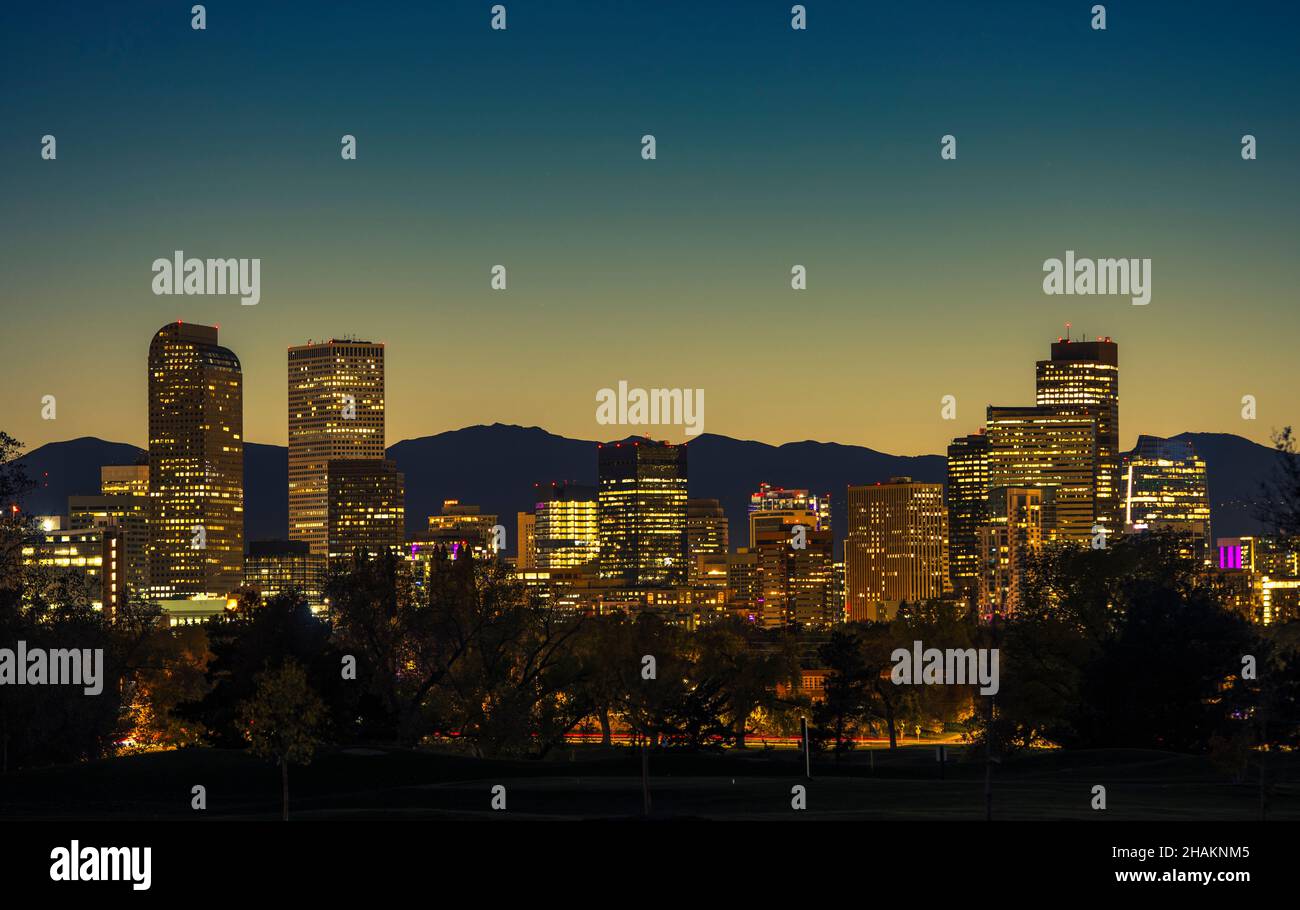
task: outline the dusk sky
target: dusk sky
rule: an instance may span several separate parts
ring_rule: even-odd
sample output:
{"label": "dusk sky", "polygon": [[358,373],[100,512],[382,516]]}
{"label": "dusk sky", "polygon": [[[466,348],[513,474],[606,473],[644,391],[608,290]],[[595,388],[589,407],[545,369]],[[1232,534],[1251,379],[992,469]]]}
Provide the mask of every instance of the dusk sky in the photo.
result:
{"label": "dusk sky", "polygon": [[[1141,433],[1232,432],[1266,443],[1272,429],[1300,422],[1297,375],[1300,133],[1291,97],[1300,78],[1293,4],[1108,3],[1108,30],[1089,28],[1091,2],[808,2],[808,30],[790,30],[790,3],[507,0],[508,30],[489,29],[489,0],[421,4],[208,2],[206,32],[190,29],[190,2],[6,3],[0,10],[0,300],[1,428],[31,446],[84,435],[146,443],[146,350],[156,329],[175,319],[213,324],[244,365],[246,440],[286,442],[286,347],[343,334],[387,343],[387,442],[483,423],[517,423],[589,440],[627,434],[595,423],[596,391],[619,384],[706,390],[705,431],[777,443],[816,438],[903,454],[942,452],[949,439],[980,427],[986,404],[1032,404],[1034,364],[1065,329],[1119,341],[1122,447]],[[261,258],[261,303],[246,307],[234,296],[154,296],[151,263],[180,249],[188,256]],[[1045,296],[1042,263],[1069,250],[1081,256],[1151,258],[1153,293],[1145,308],[1119,296]],[[808,267],[808,291],[790,290],[790,267]],[[341,135],[357,136],[358,160],[340,160]],[[957,136],[958,160],[940,160],[942,135]],[[1258,161],[1241,160],[1241,136],[1257,136]],[[510,289],[492,291],[489,271],[505,264]],[[57,136],[57,161],[41,160],[41,135]],[[1258,420],[1240,419],[1242,395],[1257,396]],[[640,137],[655,134],[658,160],[642,161]],[[940,399],[957,396],[958,420],[941,420]],[[42,395],[57,396],[57,420],[41,420]],[[681,440],[680,427],[651,433]]]}

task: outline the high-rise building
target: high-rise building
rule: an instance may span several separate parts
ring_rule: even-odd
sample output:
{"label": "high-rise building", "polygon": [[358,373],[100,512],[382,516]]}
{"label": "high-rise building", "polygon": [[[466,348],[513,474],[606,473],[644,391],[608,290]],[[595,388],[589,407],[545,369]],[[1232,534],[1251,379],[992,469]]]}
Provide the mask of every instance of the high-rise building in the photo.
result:
{"label": "high-rise building", "polygon": [[1188,555],[1200,562],[1209,558],[1211,537],[1209,497],[1205,462],[1196,453],[1190,441],[1140,435],[1134,450],[1125,455],[1123,464],[1125,509],[1124,528],[1130,531],[1164,529],[1183,533],[1190,539]]}
{"label": "high-rise building", "polygon": [[516,519],[517,525],[517,553],[515,563],[515,568],[520,571],[529,571],[535,568],[537,563],[536,546],[536,512],[521,512],[517,513]]}
{"label": "high-rise building", "polygon": [[849,620],[891,620],[900,604],[939,598],[950,590],[949,583],[947,514],[941,484],[913,482],[909,477],[896,477],[885,483],[848,487],[848,532],[844,552],[847,611]]}
{"label": "high-rise building", "polygon": [[757,492],[751,495],[748,507],[749,531],[749,546],[756,547],[757,535],[763,529],[779,529],[789,524],[803,524],[811,530],[831,530],[831,497],[829,493],[818,495],[811,494],[807,489],[786,489],[763,482]]}
{"label": "high-rise building", "polygon": [[218,330],[214,327],[176,322],[163,326],[153,337],[148,356],[149,448],[148,474],[150,495],[148,573],[151,596],[160,599],[177,599],[203,594],[224,595],[238,588],[243,576],[243,485],[242,374],[238,357],[218,343]]}
{"label": "high-rise building", "polygon": [[955,438],[947,449],[947,497],[949,540],[950,579],[954,592],[972,601],[979,587],[980,544],[979,528],[988,521],[988,437],[982,432]]}
{"label": "high-rise building", "polygon": [[741,547],[729,556],[727,562],[727,604],[732,613],[742,616],[752,622],[758,622],[760,618],[759,608],[761,595],[758,568],[758,552],[756,548]]}
{"label": "high-rise building", "polygon": [[309,607],[316,609],[322,608],[326,566],[326,559],[323,555],[312,554],[306,541],[265,540],[250,542],[245,561],[244,586],[257,591],[266,599],[293,590],[301,595]]}
{"label": "high-rise building", "polygon": [[358,550],[373,558],[383,552],[401,553],[404,541],[404,476],[390,459],[331,459],[327,464],[327,556],[330,561],[350,559]]}
{"label": "high-rise building", "polygon": [[1023,584],[1028,559],[1040,550],[1043,540],[1043,490],[1036,488],[1000,488],[990,493],[991,509],[990,522],[978,528],[979,555],[978,602],[980,617],[985,620],[1014,613],[1021,606]]}
{"label": "high-rise building", "polygon": [[800,520],[792,519],[790,524],[781,528],[764,527],[759,530],[755,548],[757,554],[758,620],[766,629],[796,625],[807,627],[825,627],[841,620],[842,605],[834,602],[833,551],[833,535],[831,530],[807,529],[798,539],[791,531]]}
{"label": "high-rise building", "polygon": [[1036,374],[1036,405],[1060,409],[1061,413],[1090,415],[1095,419],[1096,447],[1094,470],[1095,521],[1113,535],[1122,524],[1123,498],[1121,483],[1121,455],[1119,451],[1119,376],[1117,343],[1106,337],[1094,341],[1061,339],[1051,345],[1051,359],[1038,362]]}
{"label": "high-rise building", "polygon": [[[112,617],[123,601],[125,592],[123,586],[125,574],[122,558],[124,550],[119,529],[115,527],[90,527],[76,530],[62,529],[42,531],[25,539],[21,547],[23,565],[37,568],[45,573],[62,574],[83,581],[92,609],[105,611]],[[56,594],[63,588],[53,584],[50,590]]]}
{"label": "high-rise building", "polygon": [[384,344],[342,339],[333,339],[288,348],[288,419],[289,539],[307,541],[311,552],[323,556],[329,550],[327,464],[330,460],[383,459],[385,454]]}
{"label": "high-rise building", "polygon": [[445,549],[449,558],[456,558],[463,552],[471,552],[477,557],[484,557],[494,552],[494,530],[498,525],[498,515],[482,513],[480,506],[450,499],[443,502],[441,513],[428,517],[426,530],[415,537],[415,541],[424,549],[439,547]]}
{"label": "high-rise building", "polygon": [[131,465],[106,465],[101,467],[101,495],[129,495],[147,499],[149,495],[149,482],[148,463]]}
{"label": "high-rise building", "polygon": [[725,580],[725,558],[720,563],[717,558],[726,556],[729,551],[729,522],[718,499],[689,499],[686,505],[686,541],[688,562],[688,583],[692,585],[706,584],[706,578],[721,569],[721,578]]}
{"label": "high-rise building", "polygon": [[76,530],[94,528],[115,528],[121,533],[123,590],[138,595],[146,594],[149,532],[148,522],[149,508],[148,467],[146,463],[137,465],[107,465],[101,467],[101,489],[99,495],[74,495],[69,497],[69,528]]}
{"label": "high-rise building", "polygon": [[[990,492],[1005,488],[1037,488],[1043,491],[1044,534],[1048,539],[1084,543],[1091,542],[1096,524],[1100,524],[1096,493],[1097,471],[1097,415],[1084,409],[1060,408],[1053,406],[1021,407],[989,406],[987,413],[988,463],[988,487]],[[997,502],[991,499],[990,506],[996,508]]]}
{"label": "high-rise building", "polygon": [[598,447],[600,576],[620,580],[624,586],[637,587],[683,584],[687,578],[685,537],[687,490],[687,447],[645,439],[602,444]]}
{"label": "high-rise building", "polygon": [[550,570],[566,569],[595,563],[599,554],[598,494],[594,486],[562,481],[535,485],[535,531],[538,568]]}

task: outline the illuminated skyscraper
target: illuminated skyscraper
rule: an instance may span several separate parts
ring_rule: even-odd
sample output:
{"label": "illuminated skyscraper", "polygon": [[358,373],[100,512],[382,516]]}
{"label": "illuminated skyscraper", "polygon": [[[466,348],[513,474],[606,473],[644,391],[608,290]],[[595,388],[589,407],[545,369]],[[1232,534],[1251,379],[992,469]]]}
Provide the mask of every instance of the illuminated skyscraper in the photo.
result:
{"label": "illuminated skyscraper", "polygon": [[[1042,490],[1043,526],[1046,539],[1086,543],[1091,541],[1094,527],[1098,522],[1095,490],[1097,457],[1096,414],[1086,410],[1051,406],[1029,407],[1006,407],[990,406],[987,411],[988,463],[988,484],[990,492],[1002,488],[1037,488]],[[998,504],[991,498],[991,507]]]}
{"label": "illuminated skyscraper", "polygon": [[804,524],[811,530],[831,530],[831,494],[814,495],[805,489],[784,489],[765,482],[760,484],[759,491],[751,495],[748,509],[750,546],[755,548],[758,533],[765,529],[779,529],[789,524]]}
{"label": "illuminated skyscraper", "polygon": [[1063,413],[1091,415],[1096,421],[1095,481],[1095,521],[1114,535],[1122,525],[1123,495],[1121,483],[1121,456],[1119,450],[1119,385],[1117,344],[1109,338],[1092,341],[1059,340],[1051,345],[1051,360],[1038,361],[1036,375],[1036,402],[1039,406],[1056,407]]}
{"label": "illuminated skyscraper", "polygon": [[205,593],[225,595],[239,587],[243,572],[243,486],[242,375],[239,360],[231,351],[219,345],[216,327],[177,323],[166,324],[155,335],[149,348],[149,482],[150,496],[148,570],[150,593],[157,598],[182,598]]}
{"label": "illuminated skyscraper", "polygon": [[598,446],[600,577],[617,579],[631,587],[679,585],[686,581],[687,446],[642,439],[603,444]]}
{"label": "illuminated skyscraper", "polygon": [[914,482],[902,476],[885,483],[848,487],[848,535],[845,542],[846,597],[849,620],[881,620],[893,618],[901,602],[913,603],[943,596],[949,589],[947,517],[941,484]]}
{"label": "illuminated skyscraper", "polygon": [[759,530],[755,550],[757,554],[758,620],[766,629],[793,625],[825,627],[842,620],[842,603],[835,602],[833,568],[833,536],[831,531],[808,528],[804,533],[801,546],[796,546],[792,529],[799,519],[793,519],[784,527],[766,526]]}
{"label": "illuminated skyscraper", "polygon": [[981,618],[985,620],[1014,613],[1021,604],[1023,582],[1028,559],[1040,550],[1043,540],[1043,491],[1036,488],[999,488],[990,495],[991,509],[990,522],[978,528],[979,553],[978,604]]}
{"label": "illuminated skyscraper", "polygon": [[1199,561],[1208,558],[1211,538],[1209,501],[1205,462],[1196,454],[1190,441],[1140,435],[1134,450],[1124,457],[1125,529],[1133,531],[1165,529],[1186,533],[1194,541],[1188,554]]}
{"label": "illuminated skyscraper", "polygon": [[250,541],[245,562],[245,587],[258,591],[265,600],[292,590],[298,592],[312,610],[320,610],[324,605],[323,592],[326,569],[326,557],[310,553],[306,541],[264,540]]}
{"label": "illuminated skyscraper", "polygon": [[336,339],[288,348],[288,431],[289,539],[307,541],[312,554],[325,555],[329,547],[326,522],[328,509],[326,464],[330,459],[383,459],[385,455],[384,344]]}
{"label": "illuminated skyscraper", "polygon": [[101,467],[101,490],[99,495],[72,495],[68,501],[69,528],[75,530],[95,528],[116,528],[120,533],[122,578],[119,587],[124,591],[141,595],[146,594],[149,533],[148,519],[149,513],[148,464],[134,465],[109,465]]}
{"label": "illuminated skyscraper", "polygon": [[327,556],[329,560],[350,559],[358,550],[373,558],[383,552],[402,553],[404,541],[404,478],[393,461],[382,459],[331,459],[327,464]]}
{"label": "illuminated skyscraper", "polygon": [[688,582],[692,585],[708,584],[707,576],[725,585],[726,569],[726,556],[729,552],[729,522],[718,499],[689,499],[686,506],[686,543],[688,560]]}
{"label": "illuminated skyscraper", "polygon": [[537,566],[541,569],[566,569],[594,563],[598,557],[600,547],[598,514],[599,510],[597,490],[591,486],[564,482],[535,485],[535,533],[537,552]]}
{"label": "illuminated skyscraper", "polygon": [[987,522],[989,513],[988,492],[988,437],[981,433],[955,438],[947,451],[947,499],[949,534],[950,578],[954,591],[970,600],[978,589],[980,552],[979,527]]}
{"label": "illuminated skyscraper", "polygon": [[521,511],[516,514],[517,534],[517,553],[515,563],[516,570],[527,571],[536,568],[536,538],[535,534],[536,518],[535,512],[525,512]]}

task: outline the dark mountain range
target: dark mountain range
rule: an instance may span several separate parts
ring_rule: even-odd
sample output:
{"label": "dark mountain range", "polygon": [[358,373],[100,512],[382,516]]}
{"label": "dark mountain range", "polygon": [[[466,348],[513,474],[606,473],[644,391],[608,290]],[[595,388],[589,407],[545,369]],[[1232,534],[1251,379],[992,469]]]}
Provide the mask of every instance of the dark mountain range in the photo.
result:
{"label": "dark mountain range", "polygon": [[[480,505],[484,512],[498,515],[513,546],[516,512],[532,509],[534,483],[566,480],[595,485],[597,469],[596,442],[564,438],[534,427],[493,424],[400,441],[387,451],[405,475],[407,529],[417,531],[447,498]],[[746,509],[749,495],[763,482],[831,494],[836,537],[841,540],[846,532],[845,487],[851,483],[871,483],[902,475],[929,482],[943,482],[946,462],[942,456],[893,456],[864,447],[807,441],[776,446],[706,433],[689,442],[690,496],[720,499],[731,521],[733,547],[747,543]],[[1274,450],[1231,434],[1187,433],[1175,438],[1188,439],[1206,461],[1215,537],[1255,533],[1261,529],[1254,513],[1261,482],[1273,472]],[[40,514],[64,514],[68,495],[98,492],[100,465],[133,463],[143,452],[135,446],[85,437],[41,446],[21,459],[38,487],[24,499],[24,509]],[[287,452],[284,447],[248,443],[245,456],[246,527],[247,539],[283,538],[287,533]]]}

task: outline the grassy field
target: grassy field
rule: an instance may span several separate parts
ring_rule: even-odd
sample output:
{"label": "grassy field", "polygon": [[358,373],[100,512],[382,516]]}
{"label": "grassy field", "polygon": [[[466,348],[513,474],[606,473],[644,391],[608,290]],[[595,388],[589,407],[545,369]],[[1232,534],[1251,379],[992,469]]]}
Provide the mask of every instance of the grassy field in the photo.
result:
{"label": "grassy field", "polygon": [[[627,749],[579,746],[544,761],[489,761],[431,751],[372,749],[334,750],[320,754],[311,766],[291,768],[291,813],[296,819],[582,819],[642,817],[643,809],[639,755]],[[755,749],[717,754],[655,753],[650,758],[651,817],[667,819],[911,819],[982,820],[985,814],[984,765],[951,745],[942,780],[933,746],[908,746],[891,753],[884,749],[860,749],[838,762],[830,758],[815,761],[812,781],[802,780],[802,759],[796,751]],[[194,749],[12,773],[0,778],[0,817],[38,819],[251,819],[279,817],[279,769],[236,750]],[[1202,757],[1141,750],[1045,751],[993,766],[993,814],[995,819],[1160,820],[1252,820],[1260,817],[1257,783],[1235,783]],[[1300,756],[1272,755],[1269,772],[1276,783],[1269,811],[1270,819],[1300,819]],[[207,811],[191,810],[191,788],[198,783],[207,788]],[[506,811],[491,810],[491,789],[499,784],[506,788]],[[805,785],[807,809],[795,812],[790,788]],[[1106,810],[1091,809],[1093,785],[1106,787]]]}

